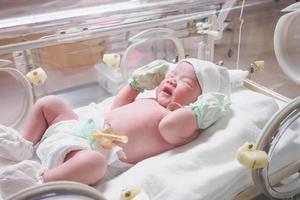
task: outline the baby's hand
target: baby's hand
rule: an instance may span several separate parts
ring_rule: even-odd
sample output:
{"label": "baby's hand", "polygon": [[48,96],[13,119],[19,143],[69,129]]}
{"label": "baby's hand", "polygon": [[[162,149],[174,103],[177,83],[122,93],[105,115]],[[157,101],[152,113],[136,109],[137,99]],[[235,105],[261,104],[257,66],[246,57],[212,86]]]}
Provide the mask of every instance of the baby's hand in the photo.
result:
{"label": "baby's hand", "polygon": [[164,78],[168,70],[169,65],[164,61],[162,60],[156,60],[145,66],[140,68],[133,72],[133,77],[128,81],[132,88],[139,92],[143,92],[145,90],[151,90],[157,87]]}
{"label": "baby's hand", "polygon": [[171,102],[167,107],[168,110],[173,111],[178,109],[182,107],[182,105],[176,102]]}
{"label": "baby's hand", "polygon": [[228,111],[231,103],[229,97],[223,94],[219,93],[207,93],[198,97],[197,101],[187,106],[187,107],[191,109],[194,114],[196,118],[197,124],[197,128],[200,129],[204,129],[208,127],[218,120],[222,115]]}

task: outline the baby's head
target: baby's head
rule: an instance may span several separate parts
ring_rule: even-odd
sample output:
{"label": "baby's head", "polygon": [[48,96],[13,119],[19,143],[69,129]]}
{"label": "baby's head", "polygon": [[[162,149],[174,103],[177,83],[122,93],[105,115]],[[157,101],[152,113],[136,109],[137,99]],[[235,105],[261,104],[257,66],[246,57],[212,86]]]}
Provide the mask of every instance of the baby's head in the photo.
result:
{"label": "baby's head", "polygon": [[195,101],[200,94],[201,96],[201,88],[199,84],[194,70],[192,65],[186,62],[181,62],[176,66],[174,70],[170,72],[157,88],[156,93],[157,100],[162,106],[167,107],[171,102],[175,102],[181,105],[187,105]]}
{"label": "baby's head", "polygon": [[161,82],[156,91],[156,95],[158,103],[167,108],[171,103],[176,103],[183,106],[195,102],[200,95],[204,93],[212,92],[216,92],[221,93],[228,95],[230,91],[229,76],[228,71],[224,68],[207,61],[203,61],[198,59],[185,59],[179,62],[173,71],[170,72],[162,82]]}

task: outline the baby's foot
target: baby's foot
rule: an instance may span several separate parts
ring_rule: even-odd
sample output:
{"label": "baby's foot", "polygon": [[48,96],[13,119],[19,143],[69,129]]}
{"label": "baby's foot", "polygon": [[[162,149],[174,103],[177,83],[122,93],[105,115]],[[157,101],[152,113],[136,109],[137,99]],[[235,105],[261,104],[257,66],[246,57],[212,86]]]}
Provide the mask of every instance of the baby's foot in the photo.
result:
{"label": "baby's foot", "polygon": [[23,189],[39,184],[43,183],[42,174],[44,171],[40,164],[38,162],[30,160],[24,160],[22,162],[2,168],[0,171],[0,189],[2,197],[3,198],[5,198]]}
{"label": "baby's foot", "polygon": [[0,157],[4,158],[8,160],[17,161],[19,161],[32,158],[33,153],[33,144],[30,142],[24,139],[17,131],[12,128],[1,125],[0,126]]}

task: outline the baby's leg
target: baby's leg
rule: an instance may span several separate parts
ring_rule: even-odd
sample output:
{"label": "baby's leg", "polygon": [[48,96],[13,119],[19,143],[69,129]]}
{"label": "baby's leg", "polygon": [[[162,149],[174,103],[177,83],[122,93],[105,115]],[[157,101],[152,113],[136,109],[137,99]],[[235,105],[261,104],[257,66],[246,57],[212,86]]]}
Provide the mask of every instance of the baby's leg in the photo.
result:
{"label": "baby's leg", "polygon": [[74,151],[68,154],[63,164],[55,168],[47,170],[45,172],[43,175],[44,182],[64,180],[70,181],[74,181],[82,183],[91,185],[97,183],[104,175],[106,171],[107,166],[106,161],[102,154],[98,152],[94,151],[86,150],[80,150],[78,151]]}
{"label": "baby's leg", "polygon": [[78,119],[78,117],[67,104],[57,97],[53,96],[47,96],[38,100],[33,107],[31,111],[28,115],[22,127],[20,132],[21,132],[24,138],[30,141],[35,144],[40,140],[47,128],[51,125],[57,122],[64,120],[69,120]]}

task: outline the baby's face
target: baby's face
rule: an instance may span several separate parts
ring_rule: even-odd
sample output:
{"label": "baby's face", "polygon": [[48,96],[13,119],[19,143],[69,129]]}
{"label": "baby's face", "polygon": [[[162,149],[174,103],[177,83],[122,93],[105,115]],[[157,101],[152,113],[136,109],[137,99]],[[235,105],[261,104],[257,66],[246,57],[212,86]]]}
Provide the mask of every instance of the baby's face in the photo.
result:
{"label": "baby's face", "polygon": [[189,64],[185,62],[181,62],[183,63],[178,64],[174,70],[161,82],[156,91],[156,95],[158,103],[163,106],[167,108],[170,103],[176,103],[182,105],[187,105],[197,100],[197,98],[201,93],[201,89],[196,77],[193,67]]}

